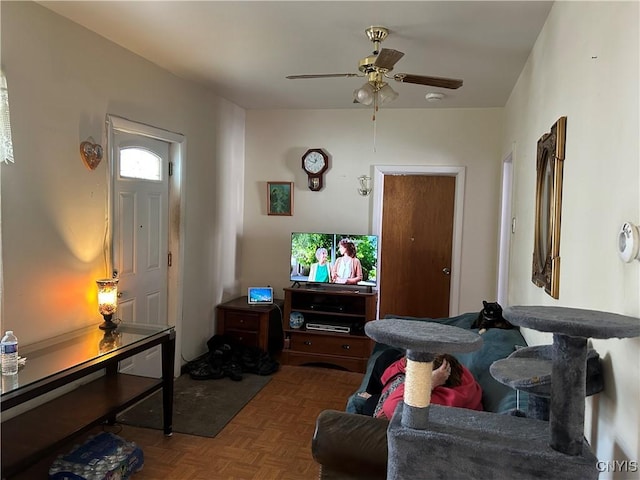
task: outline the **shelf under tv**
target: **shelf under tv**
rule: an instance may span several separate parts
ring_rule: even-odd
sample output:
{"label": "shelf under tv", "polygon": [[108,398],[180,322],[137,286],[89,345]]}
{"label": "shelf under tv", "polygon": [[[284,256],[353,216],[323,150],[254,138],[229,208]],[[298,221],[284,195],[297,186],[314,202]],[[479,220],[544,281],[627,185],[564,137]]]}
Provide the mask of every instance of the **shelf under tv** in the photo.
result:
{"label": "shelf under tv", "polygon": [[[285,303],[283,319],[283,329],[286,339],[282,359],[284,364],[300,365],[311,364],[331,364],[353,371],[364,372],[373,343],[364,333],[364,323],[376,319],[376,310],[377,294],[351,290],[338,290],[329,288],[324,290],[301,288],[285,288]],[[349,327],[349,332],[333,331],[291,327],[289,319],[292,312],[300,312],[305,318],[305,324],[333,325]]]}

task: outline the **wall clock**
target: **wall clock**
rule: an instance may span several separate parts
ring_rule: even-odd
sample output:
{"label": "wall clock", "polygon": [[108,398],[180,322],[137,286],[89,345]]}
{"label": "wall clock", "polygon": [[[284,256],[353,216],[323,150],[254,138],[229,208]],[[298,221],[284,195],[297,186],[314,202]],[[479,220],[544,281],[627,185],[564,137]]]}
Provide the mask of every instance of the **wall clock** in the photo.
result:
{"label": "wall clock", "polygon": [[308,179],[308,186],[311,191],[319,191],[323,186],[323,176],[328,167],[328,155],[321,149],[308,149],[302,157],[302,168],[307,173]]}

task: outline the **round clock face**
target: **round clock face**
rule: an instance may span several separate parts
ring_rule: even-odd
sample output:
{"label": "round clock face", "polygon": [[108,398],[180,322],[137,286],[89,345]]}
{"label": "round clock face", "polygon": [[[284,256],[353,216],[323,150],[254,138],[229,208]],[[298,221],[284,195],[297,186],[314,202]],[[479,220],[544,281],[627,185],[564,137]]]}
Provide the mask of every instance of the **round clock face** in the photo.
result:
{"label": "round clock face", "polygon": [[307,172],[311,174],[315,174],[321,171],[325,166],[325,159],[321,153],[314,151],[312,151],[305,157],[304,162],[304,167]]}

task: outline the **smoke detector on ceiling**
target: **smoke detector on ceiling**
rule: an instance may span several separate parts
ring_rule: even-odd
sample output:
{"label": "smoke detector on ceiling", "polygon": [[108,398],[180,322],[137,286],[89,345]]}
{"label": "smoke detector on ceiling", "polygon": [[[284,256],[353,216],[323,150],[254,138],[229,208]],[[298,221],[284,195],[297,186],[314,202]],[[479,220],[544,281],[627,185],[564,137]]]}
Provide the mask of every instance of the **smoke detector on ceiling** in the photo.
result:
{"label": "smoke detector on ceiling", "polygon": [[429,102],[437,102],[443,99],[445,96],[444,94],[437,92],[430,92],[425,95],[425,99]]}

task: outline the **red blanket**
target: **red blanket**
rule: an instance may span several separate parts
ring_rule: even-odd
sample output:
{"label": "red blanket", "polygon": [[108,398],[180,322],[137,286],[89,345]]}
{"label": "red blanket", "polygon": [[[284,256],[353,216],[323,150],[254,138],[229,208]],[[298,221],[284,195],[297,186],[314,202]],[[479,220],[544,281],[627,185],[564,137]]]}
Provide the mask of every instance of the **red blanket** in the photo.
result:
{"label": "red blanket", "polygon": [[[470,371],[466,367],[462,366],[463,372],[461,385],[454,387],[449,387],[439,386],[432,390],[431,395],[431,403],[441,405],[472,409],[475,410],[483,410],[482,405],[482,390]],[[394,383],[388,381],[399,375],[404,375],[406,365],[405,358],[401,358],[389,366],[380,379],[385,386],[382,393],[382,397],[386,397],[377,416],[382,417],[391,418],[398,404],[403,401],[404,391],[404,382],[397,385],[393,391],[388,393],[388,397],[385,393]]]}

